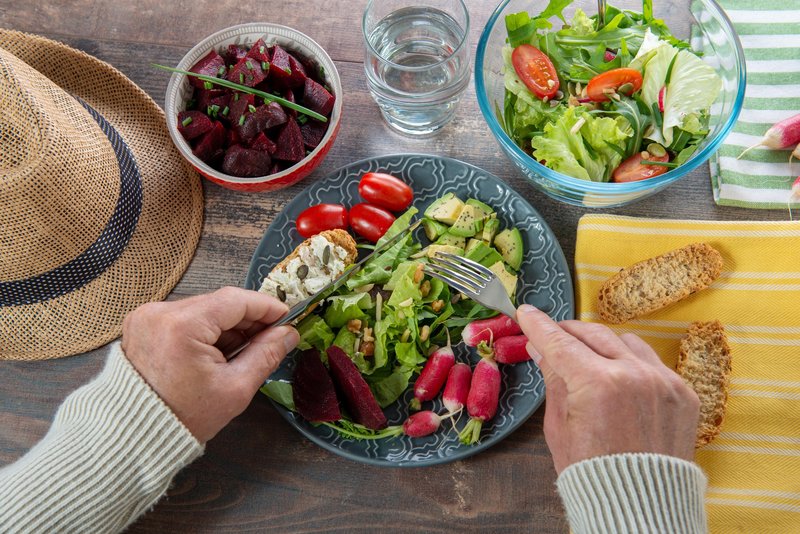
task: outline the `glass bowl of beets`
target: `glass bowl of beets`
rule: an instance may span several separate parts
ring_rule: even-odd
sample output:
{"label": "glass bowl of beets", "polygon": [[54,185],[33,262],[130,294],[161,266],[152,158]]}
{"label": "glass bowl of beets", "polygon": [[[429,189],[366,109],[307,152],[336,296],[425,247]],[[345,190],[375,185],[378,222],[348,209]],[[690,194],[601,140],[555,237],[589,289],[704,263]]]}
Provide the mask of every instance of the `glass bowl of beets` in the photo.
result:
{"label": "glass bowl of beets", "polygon": [[[230,189],[255,192],[281,189],[300,181],[322,162],[332,145],[338,132],[342,110],[340,77],[333,62],[321,46],[301,32],[285,26],[268,23],[248,23],[222,30],[206,38],[188,52],[175,68],[246,86],[267,95],[260,96],[181,73],[173,73],[168,85],[165,106],[169,132],[178,150],[207,179]],[[299,111],[287,102],[301,106]],[[314,114],[303,113],[304,108]]]}

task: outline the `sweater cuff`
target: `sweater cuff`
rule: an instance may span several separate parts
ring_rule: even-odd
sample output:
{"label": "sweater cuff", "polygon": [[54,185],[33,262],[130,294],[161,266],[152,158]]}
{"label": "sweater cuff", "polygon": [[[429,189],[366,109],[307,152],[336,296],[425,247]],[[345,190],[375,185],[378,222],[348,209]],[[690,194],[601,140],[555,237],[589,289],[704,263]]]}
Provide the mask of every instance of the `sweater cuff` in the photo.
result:
{"label": "sweater cuff", "polygon": [[570,526],[576,534],[591,533],[640,532],[669,532],[696,533],[707,532],[704,497],[707,481],[701,469],[694,463],[673,457],[648,453],[626,453],[588,459],[568,466],[557,479],[557,487],[563,501]]}
{"label": "sweater cuff", "polygon": [[111,345],[105,367],[97,377],[68,396],[57,412],[52,425],[46,436],[23,457],[0,471],[0,524],[24,531],[119,531],[158,501],[177,472],[202,454],[204,448],[163,401],[143,379],[128,360],[118,342]]}

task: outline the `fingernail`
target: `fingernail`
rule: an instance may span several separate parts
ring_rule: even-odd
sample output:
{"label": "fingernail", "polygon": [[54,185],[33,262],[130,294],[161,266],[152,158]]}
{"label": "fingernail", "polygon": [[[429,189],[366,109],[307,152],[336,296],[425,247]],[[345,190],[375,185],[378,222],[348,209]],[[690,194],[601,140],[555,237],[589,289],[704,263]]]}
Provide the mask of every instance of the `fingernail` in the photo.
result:
{"label": "fingernail", "polygon": [[282,339],[287,353],[293,350],[297,345],[299,341],[299,335],[297,331],[293,328],[289,327],[283,327],[282,330],[283,335]]}
{"label": "fingernail", "polygon": [[529,313],[536,311],[537,311],[537,308],[529,304],[522,304],[518,309],[518,313],[520,313],[524,314]]}
{"label": "fingernail", "polygon": [[534,362],[538,365],[541,361],[542,357],[540,353],[533,347],[531,343],[526,343],[526,349],[529,355]]}

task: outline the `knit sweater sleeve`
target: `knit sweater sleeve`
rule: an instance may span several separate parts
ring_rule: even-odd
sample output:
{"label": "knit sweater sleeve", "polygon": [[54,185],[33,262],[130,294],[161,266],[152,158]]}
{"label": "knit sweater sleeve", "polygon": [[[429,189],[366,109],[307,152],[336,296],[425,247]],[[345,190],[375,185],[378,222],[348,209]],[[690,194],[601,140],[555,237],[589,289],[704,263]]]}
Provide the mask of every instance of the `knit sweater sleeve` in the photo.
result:
{"label": "knit sweater sleeve", "polygon": [[644,453],[627,453],[588,459],[569,466],[561,474],[557,480],[557,487],[565,507],[570,526],[576,534],[595,533],[661,533],[666,532],[699,533],[707,532],[704,496],[707,480],[701,469],[694,463],[668,456]]}
{"label": "knit sweater sleeve", "polygon": [[203,453],[203,447],[143,379],[126,358],[119,344],[115,343],[111,347],[104,369],[94,380],[69,395],[57,412],[53,423],[46,436],[18,461],[0,470],[0,532],[119,532],[155,504],[166,491],[175,474]]}

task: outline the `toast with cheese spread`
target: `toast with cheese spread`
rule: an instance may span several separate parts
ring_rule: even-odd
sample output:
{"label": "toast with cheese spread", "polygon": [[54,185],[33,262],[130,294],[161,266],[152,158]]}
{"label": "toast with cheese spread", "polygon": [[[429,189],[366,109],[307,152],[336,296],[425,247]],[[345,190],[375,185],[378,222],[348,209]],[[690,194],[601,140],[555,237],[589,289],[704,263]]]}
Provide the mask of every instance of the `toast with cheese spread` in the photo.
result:
{"label": "toast with cheese spread", "polygon": [[349,233],[340,229],[324,231],[307,239],[295,248],[293,252],[276,265],[263,281],[259,291],[276,297],[291,307],[315,293],[344,272],[345,268],[354,263],[358,254],[355,241]]}

